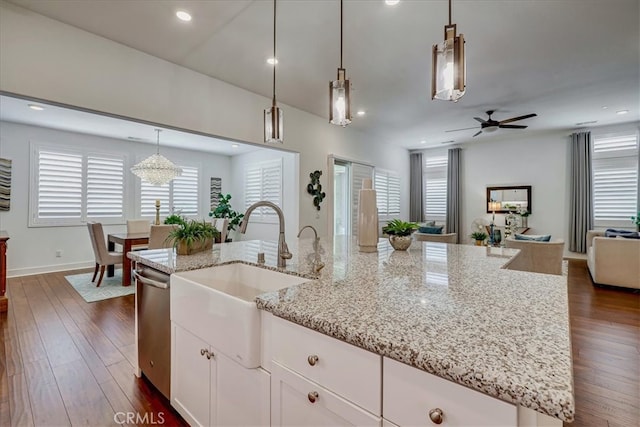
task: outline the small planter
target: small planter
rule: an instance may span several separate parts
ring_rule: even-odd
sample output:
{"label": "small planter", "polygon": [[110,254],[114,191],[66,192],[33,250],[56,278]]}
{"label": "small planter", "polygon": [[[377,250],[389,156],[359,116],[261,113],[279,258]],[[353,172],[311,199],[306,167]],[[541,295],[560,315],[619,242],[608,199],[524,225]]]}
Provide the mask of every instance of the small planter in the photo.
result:
{"label": "small planter", "polygon": [[411,235],[405,236],[389,235],[389,241],[391,245],[395,250],[399,250],[404,251],[408,249],[411,245],[412,239]]}
{"label": "small planter", "polygon": [[475,245],[478,246],[482,246],[484,241],[482,240],[475,240]]}
{"label": "small planter", "polygon": [[191,255],[200,252],[204,251],[211,250],[213,245],[214,239],[212,238],[205,239],[207,240],[193,242],[190,246],[184,241],[178,241],[176,247],[176,251],[178,255]]}

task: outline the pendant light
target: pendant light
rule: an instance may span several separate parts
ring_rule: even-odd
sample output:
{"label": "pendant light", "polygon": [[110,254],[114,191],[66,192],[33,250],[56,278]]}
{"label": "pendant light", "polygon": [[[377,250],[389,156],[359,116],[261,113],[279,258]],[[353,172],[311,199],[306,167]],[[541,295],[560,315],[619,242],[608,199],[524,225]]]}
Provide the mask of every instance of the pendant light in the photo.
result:
{"label": "pendant light", "polygon": [[444,26],[444,42],[439,45],[433,45],[432,74],[432,99],[446,100],[456,102],[465,94],[466,86],[466,71],[464,47],[465,43],[463,33],[456,37],[456,25],[451,23],[451,0],[449,0],[449,24]]}
{"label": "pendant light", "polygon": [[161,186],[169,182],[182,174],[182,169],[174,164],[166,158],[159,154],[159,136],[162,129],[154,129],[157,133],[157,152],[151,156],[132,167],[131,172],[143,180],[155,186]]}
{"label": "pendant light", "polygon": [[264,110],[264,139],[265,143],[283,143],[283,114],[281,109],[277,107],[276,98],[276,66],[277,62],[276,49],[276,0],[273,0],[273,56],[274,60],[273,69],[273,89],[272,106],[269,108]]}
{"label": "pendant light", "polygon": [[350,82],[346,78],[346,71],[343,67],[343,1],[340,1],[340,66],[337,71],[337,80],[330,82],[330,115],[329,117],[330,123],[344,127],[351,123],[350,96]]}

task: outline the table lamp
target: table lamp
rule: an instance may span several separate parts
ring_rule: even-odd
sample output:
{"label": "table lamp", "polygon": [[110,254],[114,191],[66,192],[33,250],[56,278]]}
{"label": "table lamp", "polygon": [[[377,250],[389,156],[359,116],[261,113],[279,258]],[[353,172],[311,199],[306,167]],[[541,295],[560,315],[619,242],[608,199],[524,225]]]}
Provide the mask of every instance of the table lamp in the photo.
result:
{"label": "table lamp", "polygon": [[490,234],[489,238],[490,244],[492,247],[494,245],[494,241],[495,211],[501,209],[501,204],[500,202],[490,201],[488,205],[489,210],[493,212],[492,220],[490,226]]}

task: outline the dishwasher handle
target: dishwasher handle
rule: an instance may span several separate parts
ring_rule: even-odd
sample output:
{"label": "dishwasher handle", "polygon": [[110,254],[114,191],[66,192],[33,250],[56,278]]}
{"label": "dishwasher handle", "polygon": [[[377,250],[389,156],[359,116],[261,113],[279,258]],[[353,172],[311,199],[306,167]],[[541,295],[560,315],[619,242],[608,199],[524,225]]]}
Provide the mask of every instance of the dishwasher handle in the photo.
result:
{"label": "dishwasher handle", "polygon": [[147,285],[163,289],[169,289],[169,283],[165,282],[163,282],[151,279],[142,275],[137,271],[133,269],[133,274],[134,278],[144,285]]}

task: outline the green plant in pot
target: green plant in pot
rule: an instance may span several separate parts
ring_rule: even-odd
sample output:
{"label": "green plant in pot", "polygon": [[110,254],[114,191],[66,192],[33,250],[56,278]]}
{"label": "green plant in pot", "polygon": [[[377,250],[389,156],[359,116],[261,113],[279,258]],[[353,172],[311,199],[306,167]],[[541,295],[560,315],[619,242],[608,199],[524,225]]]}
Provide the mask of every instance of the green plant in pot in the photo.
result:
{"label": "green plant in pot", "polygon": [[[213,211],[209,212],[210,217],[222,219],[227,218],[229,219],[228,226],[228,231],[234,231],[243,219],[244,215],[233,210],[231,204],[230,205],[231,195],[229,194],[219,194],[219,202],[217,206]],[[229,241],[231,239],[226,239]]]}
{"label": "green plant in pot", "polygon": [[186,218],[182,217],[181,215],[175,214],[171,214],[165,218],[164,223],[166,225],[181,225],[186,223],[187,222]]}
{"label": "green plant in pot", "polygon": [[480,231],[476,231],[471,234],[471,238],[475,240],[477,246],[481,246],[488,236],[486,233]]}
{"label": "green plant in pot", "polygon": [[407,250],[411,244],[412,239],[410,235],[419,228],[419,224],[412,222],[408,222],[397,219],[393,219],[387,223],[387,225],[383,227],[382,231],[389,236],[389,242],[395,250]]}
{"label": "green plant in pot", "polygon": [[636,216],[632,216],[631,219],[633,223],[634,223],[636,227],[636,231],[639,231],[640,233],[640,212],[638,212]]}
{"label": "green plant in pot", "polygon": [[219,236],[220,232],[211,224],[204,221],[189,220],[177,225],[179,226],[171,231],[168,238],[172,241],[178,255],[187,255],[211,249],[216,235]]}

